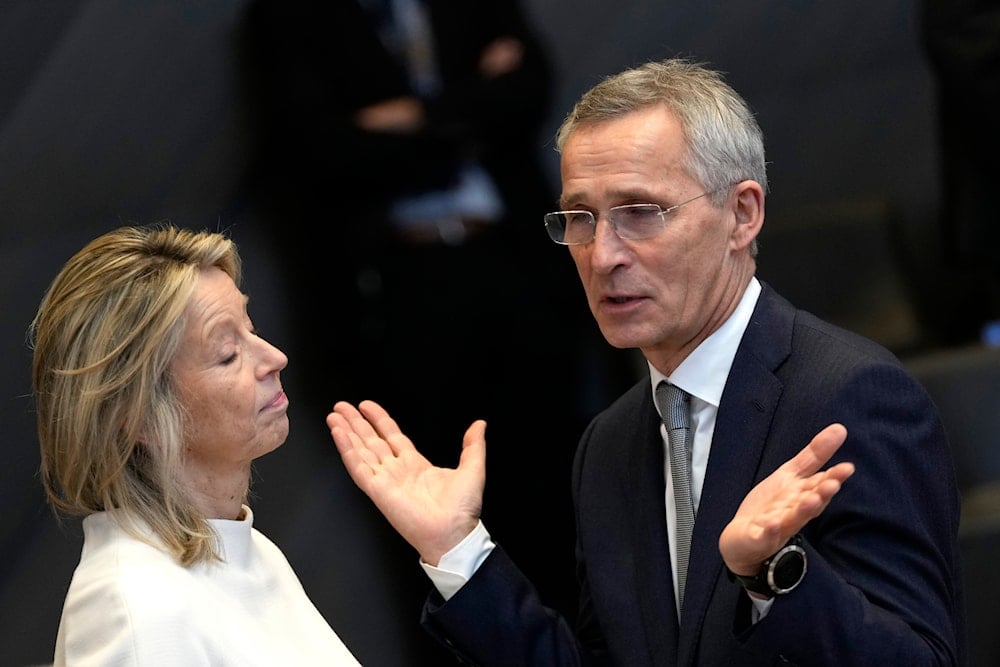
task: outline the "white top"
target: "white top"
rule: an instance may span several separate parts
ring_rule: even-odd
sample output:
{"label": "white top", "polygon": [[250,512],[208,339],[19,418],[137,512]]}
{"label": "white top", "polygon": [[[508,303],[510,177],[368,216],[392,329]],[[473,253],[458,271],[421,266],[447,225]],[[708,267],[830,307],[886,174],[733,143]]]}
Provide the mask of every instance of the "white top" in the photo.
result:
{"label": "white top", "polygon": [[89,515],[83,520],[84,540],[81,557],[66,596],[56,642],[54,664],[77,666],[191,666],[360,665],[310,601],[286,558],[275,544],[252,526],[253,514],[245,505],[243,520],[210,520],[218,536],[224,562],[202,563],[185,568],[165,551],[128,535],[106,511]]}

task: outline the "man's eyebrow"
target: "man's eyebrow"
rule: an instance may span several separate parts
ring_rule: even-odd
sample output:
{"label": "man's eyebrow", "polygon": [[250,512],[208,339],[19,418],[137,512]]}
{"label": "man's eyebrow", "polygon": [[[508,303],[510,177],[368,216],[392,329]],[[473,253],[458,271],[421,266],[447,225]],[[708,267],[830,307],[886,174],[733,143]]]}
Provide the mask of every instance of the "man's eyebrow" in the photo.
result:
{"label": "man's eyebrow", "polygon": [[[654,194],[648,190],[644,189],[628,189],[626,190],[618,190],[609,192],[604,195],[614,200],[642,200],[651,202],[655,200]],[[586,201],[586,196],[582,193],[572,193],[569,195],[564,195],[559,198],[559,206],[562,208],[578,205],[570,202],[575,202]]]}
{"label": "man's eyebrow", "polygon": [[572,193],[569,195],[564,195],[559,198],[558,203],[560,207],[565,208],[572,205],[571,202],[577,202],[584,198],[583,197],[582,194],[576,193]]}

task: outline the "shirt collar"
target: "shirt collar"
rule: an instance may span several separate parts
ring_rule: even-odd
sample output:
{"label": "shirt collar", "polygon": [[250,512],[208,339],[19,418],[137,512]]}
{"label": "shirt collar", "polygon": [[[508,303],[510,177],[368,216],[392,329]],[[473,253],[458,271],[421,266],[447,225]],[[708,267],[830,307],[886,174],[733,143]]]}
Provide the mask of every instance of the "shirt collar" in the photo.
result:
{"label": "shirt collar", "polygon": [[655,401],[655,390],[660,381],[667,380],[697,398],[718,408],[727,377],[740,342],[749,322],[761,291],[761,286],[756,277],[752,277],[735,310],[726,321],[687,356],[668,378],[647,362],[650,371],[651,387]]}

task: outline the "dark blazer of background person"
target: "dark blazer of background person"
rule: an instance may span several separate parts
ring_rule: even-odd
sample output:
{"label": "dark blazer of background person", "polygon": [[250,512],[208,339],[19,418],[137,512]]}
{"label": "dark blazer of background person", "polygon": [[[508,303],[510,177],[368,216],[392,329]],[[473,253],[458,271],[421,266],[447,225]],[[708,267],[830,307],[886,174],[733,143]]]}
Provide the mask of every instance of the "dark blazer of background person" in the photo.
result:
{"label": "dark blazer of background person", "polygon": [[[962,599],[955,547],[959,501],[943,427],[926,392],[885,349],[795,308],[765,284],[733,363],[721,401],[691,551],[684,610],[684,632],[678,630],[663,505],[663,448],[648,377],[641,380],[594,421],[583,437],[574,463],[573,484],[583,590],[578,635],[582,646],[614,665],[771,665],[775,664],[874,665],[917,664],[917,657],[933,653],[940,664],[960,664],[964,643]],[[832,421],[845,424],[848,439],[829,464],[850,460],[857,468],[825,510],[802,529],[809,568],[800,587],[776,600],[764,620],[750,628],[750,603],[745,591],[727,577],[716,539],[751,488],[792,456],[816,433]],[[462,589],[441,608],[430,602],[423,620],[428,629],[478,663],[505,664],[505,657],[532,655],[537,665],[576,664],[580,658],[570,626],[551,616],[505,553],[496,549]],[[482,623],[506,612],[516,609],[517,624]]]}
{"label": "dark blazer of background person", "polygon": [[[524,158],[538,151],[538,127],[548,110],[552,79],[547,58],[516,2],[494,0],[472,6],[432,0],[427,3],[442,84],[439,96],[424,100],[427,114],[427,128],[415,134],[372,133],[357,128],[353,118],[360,109],[385,100],[415,94],[401,65],[381,42],[373,21],[357,1],[327,2],[259,0],[249,8],[248,24],[262,80],[260,104],[279,133],[267,136],[274,157],[284,153],[295,162],[262,165],[270,177],[281,179],[298,196],[311,197],[300,177],[324,188],[324,193],[351,193],[355,196],[343,203],[373,215],[384,202],[353,201],[367,193],[390,194],[413,192],[448,183],[456,158],[474,149],[502,183],[534,184],[531,191],[546,191],[544,180],[528,181],[537,160]],[[515,72],[487,80],[477,72],[481,53],[492,40],[505,35],[514,36],[526,46],[523,59]],[[506,186],[503,191],[513,200],[530,199]],[[313,198],[333,203],[322,193],[310,193]]]}
{"label": "dark blazer of background person", "polygon": [[[439,94],[425,102],[426,126],[418,133],[369,132],[357,127],[355,116],[363,107],[413,93],[401,67],[381,43],[371,19],[357,1],[335,2],[257,0],[248,10],[246,47],[254,114],[260,122],[256,191],[273,202],[273,227],[277,247],[290,243],[286,269],[305,288],[290,296],[315,373],[309,380],[325,410],[337,399],[385,389],[386,382],[372,372],[400,340],[408,355],[429,353],[414,350],[412,317],[440,318],[442,313],[480,317],[487,308],[512,318],[499,330],[468,330],[481,352],[515,359],[524,351],[520,341],[550,336],[558,341],[558,331],[538,327],[566,322],[557,315],[568,313],[589,332],[589,318],[563,254],[546,241],[540,216],[551,207],[555,194],[541,166],[541,126],[549,109],[553,80],[545,48],[516,1],[494,0],[472,4],[427,1],[442,84]],[[458,160],[474,156],[496,183],[507,212],[501,222],[458,248],[417,247],[400,241],[385,218],[392,199],[448,184]],[[478,71],[480,55],[489,43],[502,36],[515,36],[524,46],[521,64],[511,73],[485,79]],[[362,326],[315,333],[317,298],[330,300],[342,309],[356,308],[365,319]],[[446,414],[432,412],[434,417],[465,427],[454,407]],[[430,416],[413,409],[415,436]],[[309,230],[297,244],[287,225]],[[433,278],[404,271],[438,267]],[[435,361],[446,377],[452,361],[443,357]],[[403,331],[388,329],[390,321],[410,325]],[[438,292],[420,292],[423,287],[438,287]],[[502,320],[494,313],[483,324]]]}

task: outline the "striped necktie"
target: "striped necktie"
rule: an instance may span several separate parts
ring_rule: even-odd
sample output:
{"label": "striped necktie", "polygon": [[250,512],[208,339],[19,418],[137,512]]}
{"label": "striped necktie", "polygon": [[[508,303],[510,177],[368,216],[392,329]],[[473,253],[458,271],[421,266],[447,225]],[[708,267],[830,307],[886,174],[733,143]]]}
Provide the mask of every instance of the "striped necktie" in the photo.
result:
{"label": "striped necktie", "polygon": [[691,538],[694,521],[694,511],[691,490],[690,461],[690,394],[677,387],[662,380],[656,390],[656,398],[668,436],[670,468],[676,507],[676,562],[678,607],[682,608],[688,565]]}

